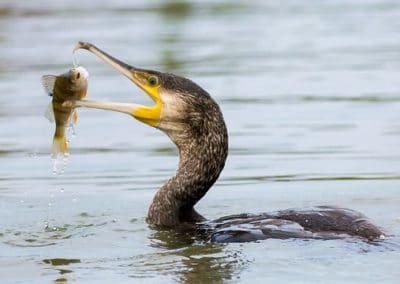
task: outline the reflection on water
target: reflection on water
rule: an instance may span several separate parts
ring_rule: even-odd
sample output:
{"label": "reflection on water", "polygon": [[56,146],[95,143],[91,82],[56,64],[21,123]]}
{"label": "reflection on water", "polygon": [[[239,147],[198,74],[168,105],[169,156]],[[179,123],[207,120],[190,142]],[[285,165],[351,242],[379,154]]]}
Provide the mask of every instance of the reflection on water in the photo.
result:
{"label": "reflection on water", "polygon": [[66,278],[67,274],[71,273],[74,271],[69,269],[63,268],[56,268],[59,267],[65,267],[72,264],[80,263],[82,262],[78,259],[69,259],[56,258],[52,259],[44,259],[43,262],[44,263],[55,267],[58,271],[60,275],[60,277],[54,280],[54,283],[69,283],[68,278]]}
{"label": "reflection on water", "polygon": [[80,263],[81,261],[78,259],[66,259],[56,258],[54,259],[44,259],[43,262],[47,264],[49,264],[53,266],[59,266],[68,265],[76,263]]}
{"label": "reflection on water", "polygon": [[171,20],[181,19],[189,16],[193,12],[194,6],[193,4],[187,1],[164,1],[167,3],[163,3],[160,5],[158,10],[160,14]]}
{"label": "reflection on water", "polygon": [[82,264],[94,264],[99,263],[107,266],[107,269],[114,269],[125,268],[130,278],[139,279],[149,277],[155,279],[164,275],[170,276],[177,281],[181,283],[203,283],[207,282],[219,283],[223,283],[227,280],[231,280],[238,279],[241,271],[250,263],[244,258],[239,249],[228,248],[227,245],[199,243],[190,231],[158,230],[154,230],[149,237],[150,241],[150,246],[156,248],[157,252],[153,253],[140,254],[133,257],[124,257],[95,259],[57,258],[43,259],[42,262],[47,265],[52,266],[61,276],[55,280],[68,282],[68,274],[73,273],[77,270],[81,269]]}
{"label": "reflection on water", "polygon": [[[193,231],[156,230],[151,237],[152,246],[165,250],[164,255],[168,255],[171,260],[170,267],[165,262],[162,271],[166,272],[169,270],[179,282],[186,283],[222,283],[227,280],[236,279],[247,262],[241,254],[239,250],[232,250],[221,244],[214,244],[198,243],[197,236],[193,235]],[[160,264],[155,261],[150,261],[146,266],[146,274],[153,267],[160,272]]]}
{"label": "reflection on water", "polygon": [[[147,281],[159,283],[194,282],[308,282],[324,282],[329,274],[332,282],[370,283],[375,282],[396,283],[400,276],[398,269],[399,251],[396,236],[400,235],[400,138],[400,87],[398,77],[400,70],[400,26],[395,24],[400,16],[400,2],[391,0],[347,1],[280,1],[180,1],[83,1],[22,1],[5,0],[0,3],[0,125],[0,277],[4,283],[40,283],[47,282],[66,283]],[[145,221],[148,206],[155,192],[174,172],[178,161],[176,148],[166,136],[123,115],[92,110],[79,110],[80,119],[76,127],[77,136],[70,144],[70,159],[63,175],[53,175],[50,153],[53,126],[42,116],[49,101],[40,84],[40,77],[47,73],[60,73],[72,65],[72,49],[78,40],[90,41],[135,66],[173,72],[189,77],[204,87],[221,105],[230,134],[230,156],[218,183],[197,206],[198,211],[210,219],[242,212],[253,213],[324,204],[349,207],[363,212],[395,237],[380,247],[358,242],[270,240],[257,243],[218,245],[202,243],[190,233],[150,229]],[[79,60],[91,73],[89,95],[92,99],[147,103],[147,98],[125,78],[86,52],[79,52]]]}

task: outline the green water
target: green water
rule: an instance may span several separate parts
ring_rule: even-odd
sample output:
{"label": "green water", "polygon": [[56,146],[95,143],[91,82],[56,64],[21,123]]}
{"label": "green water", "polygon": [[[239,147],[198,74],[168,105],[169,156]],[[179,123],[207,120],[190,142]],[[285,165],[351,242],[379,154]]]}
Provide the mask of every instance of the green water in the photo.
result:
{"label": "green water", "polygon": [[[185,1],[109,1],[20,1],[4,0],[0,4],[0,283],[222,283],[399,283],[400,249],[395,240],[400,234],[400,30],[400,2],[387,0],[348,1]],[[42,116],[49,101],[40,84],[41,74],[61,74],[72,66],[72,49],[79,40],[88,41],[135,66],[176,73],[191,78],[209,91],[222,108],[230,134],[230,153],[225,169],[218,182],[195,208],[209,219],[244,212],[256,213],[288,208],[328,204],[352,208],[363,212],[394,237],[380,247],[361,242],[337,241],[268,240],[254,243],[221,245],[200,243],[173,231],[160,231],[149,228],[144,219],[155,191],[176,171],[177,151],[165,135],[122,114],[80,108],[75,138],[70,143],[70,158],[63,174],[53,175],[50,154],[53,126]],[[149,103],[148,98],[129,81],[89,53],[80,50],[78,59],[90,72],[89,99]]]}

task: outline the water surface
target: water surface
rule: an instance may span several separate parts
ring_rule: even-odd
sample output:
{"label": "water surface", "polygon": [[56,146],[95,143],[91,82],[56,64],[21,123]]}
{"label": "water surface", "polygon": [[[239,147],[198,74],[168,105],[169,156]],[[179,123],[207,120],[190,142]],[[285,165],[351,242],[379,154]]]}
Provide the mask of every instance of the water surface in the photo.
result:
{"label": "water surface", "polygon": [[[396,238],[400,233],[400,26],[400,3],[394,0],[342,1],[283,1],[132,1],[106,1],[19,1],[3,0],[0,5],[0,255],[0,277],[2,283],[100,283],[104,282],[127,283],[223,282],[252,283],[271,281],[281,283],[398,283],[400,251]],[[152,230],[145,222],[147,208],[155,192],[176,169],[177,151],[165,135],[122,114],[82,109],[76,130],[77,135],[70,143],[71,156],[64,174],[53,176],[50,150],[53,127],[42,115],[49,101],[40,85],[40,75],[62,73],[72,65],[72,50],[78,40],[89,41],[136,66],[177,73],[190,78],[202,85],[221,105],[230,134],[230,155],[220,180],[197,206],[198,211],[210,219],[241,212],[262,212],[288,208],[327,204],[343,206],[362,211],[394,237],[379,245],[355,241],[337,241],[267,240],[255,243],[221,245],[200,243],[176,232]],[[89,53],[80,50],[77,57],[90,73],[89,97],[98,100],[149,103],[148,98],[129,81]]]}

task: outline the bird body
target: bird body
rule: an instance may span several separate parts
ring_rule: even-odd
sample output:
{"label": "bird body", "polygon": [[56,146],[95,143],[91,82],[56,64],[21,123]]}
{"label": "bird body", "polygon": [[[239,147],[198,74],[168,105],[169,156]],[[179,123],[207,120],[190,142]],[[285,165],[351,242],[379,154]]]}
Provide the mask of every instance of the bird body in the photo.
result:
{"label": "bird body", "polygon": [[67,102],[68,106],[96,108],[126,113],[141,121],[166,133],[179,149],[179,164],[175,175],[168,180],[156,193],[150,206],[146,220],[149,224],[159,227],[175,227],[188,225],[208,233],[209,240],[217,242],[234,242],[251,241],[269,238],[300,238],[331,239],[352,236],[370,240],[380,239],[384,236],[381,230],[366,219],[364,215],[353,210],[329,206],[325,206],[296,210],[292,209],[260,214],[242,214],[224,217],[209,222],[195,210],[194,206],[207,192],[218,178],[224,167],[228,152],[228,134],[222,113],[218,105],[207,92],[191,80],[172,74],[136,68],[114,58],[90,43],[80,42],[75,49],[85,49],[93,53],[122,73],[147,93],[154,102],[154,106],[144,106],[136,104],[99,102],[81,100]]}
{"label": "bird body", "polygon": [[292,238],[315,239],[335,239],[351,237],[358,237],[369,240],[383,239],[384,235],[379,228],[372,223],[361,213],[350,209],[333,206],[317,206],[317,207],[298,209],[290,209],[274,212],[259,214],[243,214],[224,217],[212,221],[213,227],[213,231],[211,234],[211,240],[218,242],[236,242],[251,241],[272,238],[278,238],[283,239]]}

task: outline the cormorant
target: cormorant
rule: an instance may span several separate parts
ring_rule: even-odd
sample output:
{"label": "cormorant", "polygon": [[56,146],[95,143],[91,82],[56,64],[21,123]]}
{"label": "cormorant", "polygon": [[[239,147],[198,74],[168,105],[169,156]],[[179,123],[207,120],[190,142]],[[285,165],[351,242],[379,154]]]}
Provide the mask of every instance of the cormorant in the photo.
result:
{"label": "cormorant", "polygon": [[260,214],[242,214],[224,217],[209,222],[194,209],[195,204],[203,197],[218,178],[224,167],[228,152],[228,138],[227,129],[219,106],[205,90],[189,79],[172,74],[137,68],[129,65],[111,56],[88,42],[79,42],[74,50],[85,49],[93,53],[127,77],[146,93],[155,102],[151,107],[130,103],[97,102],[83,100],[66,103],[73,106],[102,109],[126,113],[141,121],[162,131],[175,143],[179,151],[179,164],[176,174],[167,181],[156,193],[148,211],[147,222],[152,225],[173,228],[188,224],[206,229],[212,242],[239,242],[273,238],[291,238],[334,239],[352,236],[368,240],[385,238],[383,232],[376,226],[366,219],[364,215],[354,210],[330,206],[321,206],[305,209],[292,209]]}

